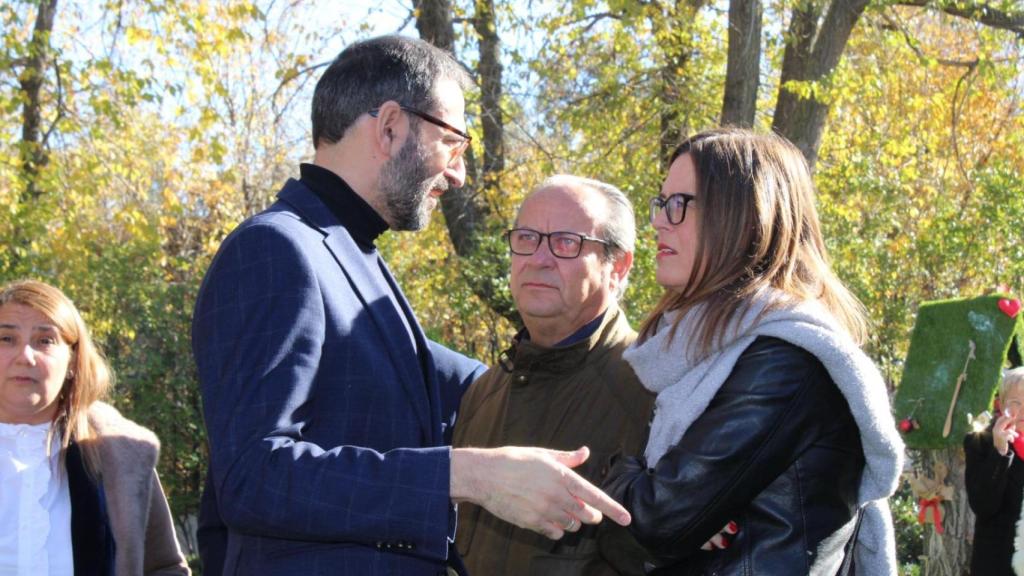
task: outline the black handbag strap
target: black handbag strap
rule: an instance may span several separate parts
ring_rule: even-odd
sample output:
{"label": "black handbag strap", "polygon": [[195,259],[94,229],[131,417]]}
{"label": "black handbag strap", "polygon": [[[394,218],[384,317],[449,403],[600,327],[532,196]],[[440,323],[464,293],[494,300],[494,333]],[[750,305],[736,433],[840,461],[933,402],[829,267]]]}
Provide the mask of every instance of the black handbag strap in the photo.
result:
{"label": "black handbag strap", "polygon": [[852,536],[844,548],[844,559],[836,576],[851,576],[853,565],[853,557],[860,528],[864,513],[864,508],[862,507],[857,510],[857,517]]}

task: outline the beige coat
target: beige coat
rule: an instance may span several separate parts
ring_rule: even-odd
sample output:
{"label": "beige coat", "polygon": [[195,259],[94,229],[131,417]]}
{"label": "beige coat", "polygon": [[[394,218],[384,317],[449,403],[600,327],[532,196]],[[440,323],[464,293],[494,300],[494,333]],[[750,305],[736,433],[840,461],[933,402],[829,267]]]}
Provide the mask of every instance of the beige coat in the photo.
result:
{"label": "beige coat", "polygon": [[[610,461],[615,454],[641,455],[654,396],[642,387],[628,364],[622,358],[622,351],[636,338],[623,313],[615,306],[607,312],[601,325],[590,338],[563,348],[544,348],[527,341],[517,342],[502,360],[503,366],[493,367],[470,386],[462,401],[453,441],[456,447],[538,446],[568,451],[587,445],[592,456],[576,471],[598,486],[608,471]],[[459,505],[456,545],[471,575],[503,576],[600,576],[641,573],[642,562],[622,544],[602,545],[617,539],[607,537],[607,531],[589,525],[556,541],[502,521],[476,505],[465,503]]]}
{"label": "beige coat", "polygon": [[98,401],[89,408],[88,418],[98,436],[80,444],[84,447],[94,443],[99,458],[98,473],[105,492],[109,520],[116,548],[115,572],[117,576],[160,575],[189,575],[190,571],[176,539],[169,508],[155,469],[159,453],[159,441],[152,432],[123,417],[116,409]]}

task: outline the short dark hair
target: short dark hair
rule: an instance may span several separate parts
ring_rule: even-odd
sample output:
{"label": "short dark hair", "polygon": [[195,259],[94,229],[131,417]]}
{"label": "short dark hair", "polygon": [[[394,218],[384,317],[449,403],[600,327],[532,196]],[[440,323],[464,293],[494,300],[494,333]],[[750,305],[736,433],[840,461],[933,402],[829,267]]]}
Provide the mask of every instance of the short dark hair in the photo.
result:
{"label": "short dark hair", "polygon": [[358,117],[390,100],[415,108],[429,111],[437,106],[433,89],[440,80],[454,80],[465,90],[471,82],[465,70],[449,53],[421,40],[397,35],[387,35],[361,41],[351,45],[339,54],[317,82],[312,101],[312,134],[314,147],[318,147],[321,141],[335,143],[342,139],[346,131]]}

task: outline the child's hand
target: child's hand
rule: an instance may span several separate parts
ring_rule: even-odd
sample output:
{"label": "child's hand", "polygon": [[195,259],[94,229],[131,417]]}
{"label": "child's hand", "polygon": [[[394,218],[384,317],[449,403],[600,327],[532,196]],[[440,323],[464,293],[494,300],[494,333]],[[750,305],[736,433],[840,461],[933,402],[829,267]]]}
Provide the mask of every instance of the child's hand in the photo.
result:
{"label": "child's hand", "polygon": [[1015,440],[1019,434],[1015,426],[1016,414],[1011,413],[1010,409],[1004,409],[1002,415],[997,419],[993,429],[993,444],[996,450],[1002,455],[1006,455],[1009,448],[1009,444]]}

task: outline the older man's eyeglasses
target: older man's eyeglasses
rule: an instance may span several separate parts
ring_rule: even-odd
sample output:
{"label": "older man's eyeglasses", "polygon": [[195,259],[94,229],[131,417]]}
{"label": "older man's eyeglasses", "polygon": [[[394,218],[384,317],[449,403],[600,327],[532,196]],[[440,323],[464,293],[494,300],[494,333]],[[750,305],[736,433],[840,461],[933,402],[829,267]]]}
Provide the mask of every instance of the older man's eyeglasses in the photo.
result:
{"label": "older man's eyeglasses", "polygon": [[[454,134],[461,138],[457,143],[449,143],[451,156],[450,160],[453,161],[464,153],[472,141],[471,135],[434,116],[415,108],[400,104],[399,106],[402,111],[411,114]],[[370,116],[377,118],[380,108],[374,108],[368,112]]]}
{"label": "older man's eyeglasses", "polygon": [[527,228],[516,228],[506,232],[506,236],[510,250],[514,254],[524,256],[533,255],[539,248],[542,241],[547,238],[549,250],[555,257],[565,259],[573,259],[578,257],[581,253],[584,241],[589,241],[601,244],[605,246],[611,246],[610,242],[602,239],[578,233],[563,231],[544,233]]}
{"label": "older man's eyeglasses", "polygon": [[649,217],[652,224],[655,220],[659,210],[664,209],[669,223],[673,225],[677,225],[683,222],[686,216],[688,204],[696,199],[694,195],[682,193],[677,193],[664,198],[658,196],[651,198],[649,202],[650,210]]}

